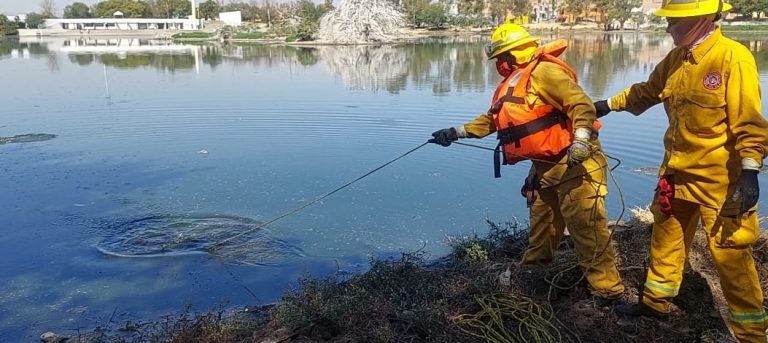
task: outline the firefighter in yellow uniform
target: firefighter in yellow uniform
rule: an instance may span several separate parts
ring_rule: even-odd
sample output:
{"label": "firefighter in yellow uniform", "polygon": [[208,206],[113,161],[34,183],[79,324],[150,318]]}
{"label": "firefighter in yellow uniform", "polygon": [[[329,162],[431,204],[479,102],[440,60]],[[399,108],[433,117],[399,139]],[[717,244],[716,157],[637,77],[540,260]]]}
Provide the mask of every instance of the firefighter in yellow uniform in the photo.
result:
{"label": "firefighter in yellow uniform", "polygon": [[768,325],[763,307],[763,296],[752,254],[752,245],[759,234],[759,229],[756,206],[759,194],[758,175],[768,144],[768,123],[761,113],[759,78],[754,58],[746,47],[722,35],[716,23],[722,12],[732,8],[721,0],[666,0],[655,14],[667,18],[668,28],[676,46],[655,68],[647,81],[635,84],[613,97],[594,103],[599,116],[612,111],[628,111],[637,115],[662,101],[670,124],[664,136],[665,155],[659,171],[660,181],[652,207],[655,221],[652,234],[650,263],[641,304],[616,306],[616,312],[631,315],[651,315],[670,312],[673,308],[671,301],[678,293],[682,281],[684,266],[695,232],[700,220],[708,238],[708,243],[730,311],[731,328],[738,339],[745,342],[766,342],[765,331]]}
{"label": "firefighter in yellow uniform", "polygon": [[522,192],[529,194],[539,193],[537,197],[529,197],[531,229],[528,248],[521,262],[528,265],[538,265],[550,262],[567,226],[573,239],[579,264],[594,295],[607,299],[614,299],[624,292],[624,288],[616,265],[614,248],[611,244],[604,204],[607,192],[606,171],[607,162],[598,145],[595,110],[591,100],[577,83],[574,71],[557,57],[567,47],[562,39],[539,47],[539,39],[532,37],[521,26],[507,23],[499,26],[494,32],[486,52],[489,59],[496,59],[497,70],[504,79],[497,88],[488,112],[461,126],[439,130],[432,134],[432,142],[445,146],[460,138],[482,138],[496,131],[499,144],[496,154],[496,170],[498,178],[502,154],[505,165],[528,159],[532,160],[533,166]]}

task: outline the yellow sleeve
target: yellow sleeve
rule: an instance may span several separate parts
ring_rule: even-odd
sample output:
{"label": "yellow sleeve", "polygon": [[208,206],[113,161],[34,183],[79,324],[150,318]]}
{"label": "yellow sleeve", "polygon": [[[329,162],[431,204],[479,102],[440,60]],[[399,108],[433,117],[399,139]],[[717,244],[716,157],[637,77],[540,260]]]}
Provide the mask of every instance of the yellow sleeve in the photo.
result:
{"label": "yellow sleeve", "polygon": [[492,115],[488,114],[482,114],[473,120],[463,125],[465,131],[468,137],[473,138],[482,138],[496,131],[495,123]]}
{"label": "yellow sleeve", "polygon": [[[730,129],[736,140],[735,147],[742,159],[750,158],[762,165],[762,161],[766,154],[766,148],[768,144],[768,122],[761,112],[761,94],[758,71],[751,53],[747,49],[734,51],[734,58],[726,86],[726,113]],[[749,56],[738,56],[745,54]]]}
{"label": "yellow sleeve", "polygon": [[635,115],[640,115],[649,108],[660,103],[662,100],[660,96],[665,86],[670,63],[673,58],[674,49],[654,69],[647,81],[634,84],[608,100],[612,110],[617,111],[628,111]]}
{"label": "yellow sleeve", "polygon": [[583,128],[588,128],[594,131],[593,124],[596,119],[596,113],[592,101],[586,94],[573,77],[564,69],[556,64],[548,62],[543,62],[536,67],[531,76],[531,88],[541,100],[567,115],[571,119],[574,129]]}

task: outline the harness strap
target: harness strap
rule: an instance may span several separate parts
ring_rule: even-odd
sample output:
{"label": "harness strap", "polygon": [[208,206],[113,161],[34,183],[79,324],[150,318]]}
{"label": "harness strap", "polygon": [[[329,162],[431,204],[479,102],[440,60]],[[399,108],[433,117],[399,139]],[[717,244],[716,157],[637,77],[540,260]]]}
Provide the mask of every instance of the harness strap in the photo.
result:
{"label": "harness strap", "polygon": [[494,177],[496,178],[500,178],[501,176],[501,165],[502,147],[501,143],[499,143],[494,150]]}
{"label": "harness strap", "polygon": [[567,128],[567,118],[562,112],[556,111],[551,112],[551,113],[524,124],[515,126],[510,123],[510,126],[502,130],[497,131],[497,137],[499,142],[494,150],[494,178],[501,178],[501,164],[508,164],[504,153],[504,145],[514,142],[516,147],[520,147],[520,140],[528,136],[544,130],[552,126],[559,124],[563,129]]}
{"label": "harness strap", "polygon": [[503,145],[513,143],[518,149],[521,145],[520,140],[528,136],[544,130],[552,126],[559,124],[566,129],[567,125],[567,118],[561,111],[554,111],[546,115],[540,117],[524,124],[516,125],[509,123],[508,127],[497,131],[497,138],[502,146]]}

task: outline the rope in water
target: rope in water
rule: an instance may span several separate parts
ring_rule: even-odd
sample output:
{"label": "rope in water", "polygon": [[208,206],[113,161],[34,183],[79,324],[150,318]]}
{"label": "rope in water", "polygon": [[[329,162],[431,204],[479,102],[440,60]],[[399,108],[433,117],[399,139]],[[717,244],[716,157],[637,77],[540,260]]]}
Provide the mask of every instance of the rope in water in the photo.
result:
{"label": "rope in water", "polygon": [[326,193],[303,205],[290,210],[270,220],[245,231],[225,239],[213,244],[207,248],[208,252],[213,253],[221,246],[227,243],[263,228],[284,218],[296,213],[312,205],[317,203],[330,196],[359,181],[393,163],[418,150],[428,144],[430,142],[425,142],[370,171],[342,185],[331,191]]}

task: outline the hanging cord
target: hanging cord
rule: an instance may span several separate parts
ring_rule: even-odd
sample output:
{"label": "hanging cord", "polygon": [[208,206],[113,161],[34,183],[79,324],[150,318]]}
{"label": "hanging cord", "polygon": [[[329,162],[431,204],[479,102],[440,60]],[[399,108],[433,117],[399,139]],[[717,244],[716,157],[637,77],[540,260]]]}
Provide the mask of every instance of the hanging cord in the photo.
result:
{"label": "hanging cord", "polygon": [[301,206],[297,207],[282,214],[264,223],[257,225],[252,228],[228,238],[222,240],[210,246],[206,249],[209,253],[215,253],[219,247],[231,241],[249,234],[255,231],[263,228],[279,220],[296,213],[322,200],[351,185],[376,172],[427,145],[430,142],[425,142],[414,148],[385,163],[357,178],[348,182],[325,194]]}
{"label": "hanging cord", "polygon": [[[523,158],[524,159],[539,162],[555,165],[560,164],[563,164],[559,162],[555,162],[547,160],[542,159],[538,159],[522,156],[516,155],[509,153],[508,154],[510,155]],[[454,144],[465,146],[472,147],[480,149],[492,151],[497,151],[493,148],[485,147],[486,146],[477,145],[468,143],[456,142],[451,143]]]}
{"label": "hanging cord", "polygon": [[[608,237],[604,245],[600,250],[596,249],[591,259],[583,269],[579,279],[569,285],[563,286],[558,285],[556,281],[561,278],[569,271],[579,266],[578,263],[556,273],[551,279],[546,281],[550,284],[550,289],[548,293],[548,300],[555,289],[564,290],[570,289],[574,287],[586,277],[584,270],[593,267],[597,258],[603,255],[607,250],[611,243],[616,228],[625,214],[626,208],[623,191],[614,174],[614,170],[621,165],[621,161],[618,159],[606,154],[600,150],[596,150],[596,152],[603,156],[606,160],[609,159],[616,161],[616,165],[610,168],[606,168],[613,182],[617,189],[619,195],[621,206],[621,211],[616,221],[616,225],[610,228]],[[592,214],[597,211],[598,202],[596,200],[592,208]],[[597,232],[595,229],[595,242],[598,242]]]}

